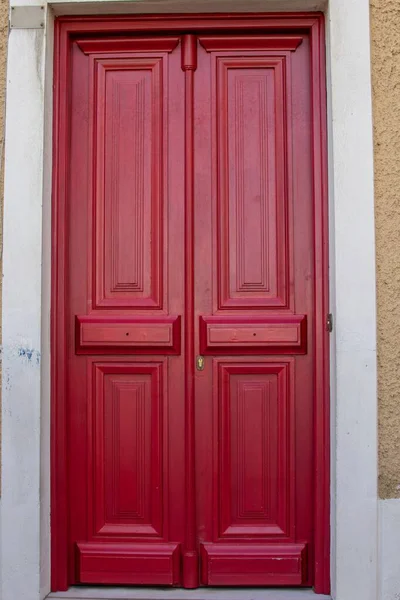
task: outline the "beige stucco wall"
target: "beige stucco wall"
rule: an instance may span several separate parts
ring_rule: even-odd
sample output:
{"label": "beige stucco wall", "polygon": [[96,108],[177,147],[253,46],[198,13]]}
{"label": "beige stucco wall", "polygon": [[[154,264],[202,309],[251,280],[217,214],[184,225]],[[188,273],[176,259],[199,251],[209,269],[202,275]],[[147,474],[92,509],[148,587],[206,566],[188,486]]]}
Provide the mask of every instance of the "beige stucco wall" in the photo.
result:
{"label": "beige stucco wall", "polygon": [[[375,158],[376,218],[378,321],[379,446],[380,496],[386,498],[400,497],[400,0],[371,0],[372,68]],[[8,0],[0,0],[0,231],[0,256],[2,244],[2,209],[4,118],[4,100],[7,38],[8,34]],[[0,276],[0,304],[1,300],[1,280]]]}
{"label": "beige stucco wall", "polygon": [[381,498],[400,498],[400,4],[399,0],[371,0],[372,64],[373,105],[374,121],[376,229],[377,255],[378,340],[379,444],[379,486]]}

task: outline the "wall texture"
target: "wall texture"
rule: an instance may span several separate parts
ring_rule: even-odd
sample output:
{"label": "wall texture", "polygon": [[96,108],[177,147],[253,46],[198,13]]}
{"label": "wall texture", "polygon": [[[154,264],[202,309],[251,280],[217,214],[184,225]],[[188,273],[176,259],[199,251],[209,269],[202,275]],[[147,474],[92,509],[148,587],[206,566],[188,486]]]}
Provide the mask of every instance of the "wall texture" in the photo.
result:
{"label": "wall texture", "polygon": [[400,498],[400,4],[398,0],[371,0],[372,70],[374,125],[376,226],[377,258],[378,339],[379,441],[379,491],[382,498]]}

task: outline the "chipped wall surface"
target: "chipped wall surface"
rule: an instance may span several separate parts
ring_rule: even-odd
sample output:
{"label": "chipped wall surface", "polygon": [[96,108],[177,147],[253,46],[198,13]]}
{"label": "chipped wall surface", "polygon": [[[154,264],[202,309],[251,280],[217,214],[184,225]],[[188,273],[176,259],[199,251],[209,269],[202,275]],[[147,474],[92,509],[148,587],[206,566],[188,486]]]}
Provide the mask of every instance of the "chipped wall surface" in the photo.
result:
{"label": "chipped wall surface", "polygon": [[400,498],[400,4],[399,0],[371,0],[371,36],[373,104],[374,121],[375,185],[377,264],[378,334],[378,385],[379,407],[379,495],[384,498]]}

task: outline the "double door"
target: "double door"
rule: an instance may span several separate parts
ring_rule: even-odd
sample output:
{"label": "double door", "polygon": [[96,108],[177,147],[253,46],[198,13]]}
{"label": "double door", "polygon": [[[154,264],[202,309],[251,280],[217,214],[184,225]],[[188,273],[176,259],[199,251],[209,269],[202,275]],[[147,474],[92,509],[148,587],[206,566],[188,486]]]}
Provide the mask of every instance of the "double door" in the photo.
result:
{"label": "double door", "polygon": [[68,513],[68,584],[174,585],[186,587],[248,585],[312,585],[314,574],[315,278],[310,46],[307,34],[180,34],[76,36],[71,48],[69,104],[70,152],[68,175],[66,288]]}

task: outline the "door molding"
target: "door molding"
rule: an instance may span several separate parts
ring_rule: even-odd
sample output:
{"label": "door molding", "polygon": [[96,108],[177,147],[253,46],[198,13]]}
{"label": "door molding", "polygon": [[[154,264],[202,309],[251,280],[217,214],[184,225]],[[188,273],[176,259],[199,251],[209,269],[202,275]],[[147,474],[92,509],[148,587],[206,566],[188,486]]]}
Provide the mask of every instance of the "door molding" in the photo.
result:
{"label": "door molding", "polygon": [[[52,590],[67,590],[67,464],[66,441],[66,378],[65,299],[66,247],[65,227],[68,192],[68,159],[69,137],[68,105],[69,99],[69,56],[71,41],[75,36],[101,32],[148,33],[160,34],[166,31],[205,33],[219,32],[270,33],[284,30],[288,33],[308,32],[312,65],[312,141],[315,262],[315,299],[314,362],[315,367],[314,396],[314,437],[315,459],[314,471],[315,589],[317,593],[330,593],[330,478],[329,353],[326,317],[328,309],[328,219],[325,50],[324,19],[322,14],[263,14],[201,15],[164,15],[162,22],[157,16],[99,17],[60,18],[55,25],[55,66],[53,152],[52,264],[51,399],[52,420],[51,443],[51,506]],[[193,401],[192,378],[188,377],[186,393],[189,410],[186,416],[186,504],[189,515],[194,510],[193,449]],[[187,175],[186,204],[187,209],[193,196],[193,150],[192,146],[193,124],[191,112],[186,111],[187,117],[186,130],[191,134],[186,142],[185,170]],[[188,323],[193,322],[193,281],[192,262],[188,259],[189,271],[184,275],[187,283],[186,318]],[[187,106],[192,107],[194,65],[182,64],[186,79]],[[186,327],[185,369],[193,369],[193,334],[190,327]],[[193,212],[186,210],[186,254],[193,255],[192,231],[193,227]],[[191,524],[187,532],[190,548],[194,549],[194,531]],[[192,36],[183,35],[184,49],[191,40]],[[191,560],[190,552],[184,559]]]}
{"label": "door molding", "polygon": [[[50,379],[50,265],[52,255],[50,237],[52,150],[53,62],[54,15],[123,12],[165,12],[178,10],[210,10],[207,0],[193,0],[190,7],[182,0],[172,0],[123,3],[108,1],[88,2],[57,1],[45,4],[45,29],[12,29],[9,40],[7,90],[3,279],[2,486],[1,509],[1,559],[0,594],[4,600],[40,600],[50,589],[49,415]],[[328,129],[329,168],[330,298],[336,327],[331,338],[330,380],[332,404],[331,447],[332,593],[339,600],[351,597],[377,598],[378,535],[377,512],[376,319],[373,173],[369,9],[365,0],[279,0],[229,0],[230,11],[322,9],[327,17]],[[211,10],[226,10],[224,0],[215,0]]]}

